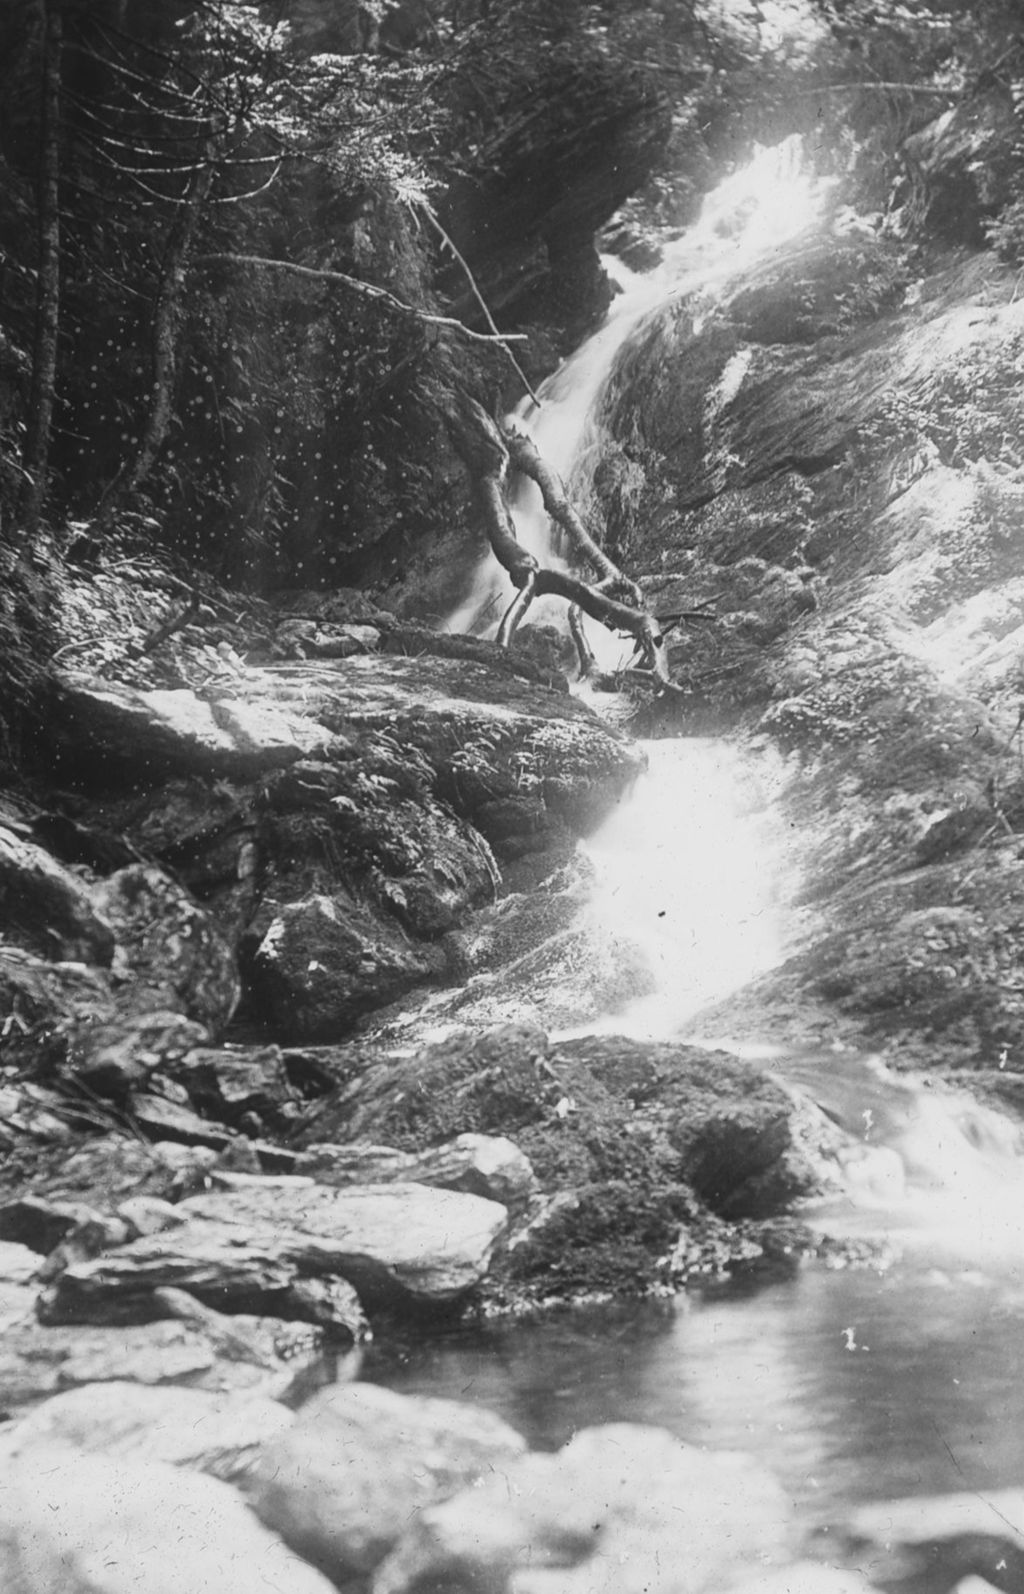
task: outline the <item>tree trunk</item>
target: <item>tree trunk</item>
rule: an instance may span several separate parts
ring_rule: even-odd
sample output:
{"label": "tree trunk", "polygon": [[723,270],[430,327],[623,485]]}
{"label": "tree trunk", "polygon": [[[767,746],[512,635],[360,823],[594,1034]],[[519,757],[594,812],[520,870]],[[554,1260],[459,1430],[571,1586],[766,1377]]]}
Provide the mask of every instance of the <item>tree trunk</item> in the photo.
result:
{"label": "tree trunk", "polygon": [[190,176],[187,190],[180,201],[167,239],[161,281],[154,310],[152,336],[152,385],[147,416],[134,456],[108,484],[96,509],[100,523],[108,523],[118,508],[144,483],[156,462],[170,430],[173,414],[182,292],[187,272],[188,258],[197,226],[212,183],[212,165],[205,159]]}
{"label": "tree trunk", "polygon": [[24,474],[21,513],[27,536],[37,531],[47,489],[57,367],[61,298],[60,132],[63,25],[60,0],[41,0],[43,23],[43,48],[37,212],[37,274],[35,334],[25,442],[22,459]]}

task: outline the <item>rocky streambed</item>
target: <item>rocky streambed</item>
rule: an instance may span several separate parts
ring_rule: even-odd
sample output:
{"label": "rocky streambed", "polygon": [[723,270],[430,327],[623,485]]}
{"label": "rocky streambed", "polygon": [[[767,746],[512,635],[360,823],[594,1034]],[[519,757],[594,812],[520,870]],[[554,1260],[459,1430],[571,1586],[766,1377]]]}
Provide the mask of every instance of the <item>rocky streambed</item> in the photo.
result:
{"label": "rocky streambed", "polygon": [[[168,1586],[411,1589],[766,1588],[948,1587],[969,1575],[1014,1587],[1022,1506],[1010,1492],[809,1522],[759,1464],[700,1451],[658,1429],[623,1423],[584,1429],[558,1453],[531,1453],[514,1429],[472,1406],[393,1394],[353,1380],[370,1338],[437,1331],[455,1319],[622,1293],[669,1292],[724,1268],[767,1258],[789,1265],[828,1246],[798,1218],[802,1203],[837,1192],[865,1147],[771,1072],[704,1045],[562,1035],[530,1021],[450,1029],[453,1018],[486,1016],[495,986],[545,997],[569,1028],[564,982],[617,1006],[643,991],[643,970],[620,937],[583,947],[576,914],[588,884],[575,844],[628,790],[644,763],[636,744],[568,694],[555,641],[535,631],[512,653],[401,621],[357,593],[299,594],[237,614],[219,593],[190,620],[174,583],[110,559],[86,576],[61,563],[53,582],[60,647],[23,776],[0,796],[0,1139],[1,1573],[17,1594]],[[896,1062],[952,1061],[1012,1098],[1019,1024],[1014,639],[1019,633],[1015,463],[986,463],[979,438],[1015,415],[1016,394],[981,379],[1021,316],[1011,281],[992,260],[944,258],[915,300],[885,244],[858,238],[799,244],[706,318],[675,304],[630,346],[603,403],[611,447],[592,485],[620,554],[643,568],[646,595],[666,620],[714,597],[716,626],[681,625],[672,644],[674,673],[687,686],[675,729],[730,728],[779,748],[787,761],[786,815],[805,841],[808,939],[790,961],[706,1023],[779,1043],[881,1043]],[[973,370],[970,415],[954,422],[944,385]],[[949,635],[963,644],[952,666],[934,652]]]}
{"label": "rocky streambed", "polygon": [[573,900],[574,841],[631,783],[643,762],[634,744],[569,696],[552,662],[430,636],[358,608],[354,619],[310,598],[302,611],[265,612],[245,658],[239,631],[181,637],[165,661],[59,672],[33,778],[4,794],[0,842],[3,1168],[0,1177],[0,1574],[13,1591],[178,1587],[202,1577],[218,1589],[513,1587],[608,1577],[646,1587],[660,1564],[677,1587],[760,1580],[804,1554],[779,1486],[753,1462],[705,1456],[662,1431],[624,1423],[582,1432],[559,1454],[533,1453],[508,1425],[474,1406],[398,1395],[353,1380],[372,1336],[428,1332],[456,1316],[677,1286],[741,1258],[809,1252],[821,1242],[787,1215],[795,1198],[837,1187],[849,1143],[826,1116],[723,1052],[595,1037],[557,1042],[529,1023],[462,1030],[433,1041],[414,1004],[516,957],[540,918],[556,926]]}

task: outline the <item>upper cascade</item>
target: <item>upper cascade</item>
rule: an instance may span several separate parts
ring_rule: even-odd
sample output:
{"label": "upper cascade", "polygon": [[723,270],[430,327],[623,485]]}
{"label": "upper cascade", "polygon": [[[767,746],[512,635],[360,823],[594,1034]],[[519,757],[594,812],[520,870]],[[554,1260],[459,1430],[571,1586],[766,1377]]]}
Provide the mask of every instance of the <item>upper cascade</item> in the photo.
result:
{"label": "upper cascade", "polygon": [[[724,295],[730,282],[761,260],[820,222],[833,181],[816,176],[809,166],[802,137],[796,133],[775,146],[756,145],[751,160],[723,179],[705,198],[697,221],[665,245],[660,262],[648,272],[636,273],[613,255],[602,261],[619,290],[601,326],[541,385],[539,405],[526,398],[509,418],[511,424],[532,438],[545,461],[575,493],[584,495],[599,454],[597,416],[603,392],[620,352],[646,319],[675,298],[692,300],[697,321]],[[508,578],[489,555],[481,563],[472,590],[447,621],[448,631],[481,634],[491,631],[512,594]],[[520,480],[511,508],[519,542],[544,563],[559,570],[569,567],[534,482]],[[595,625],[589,635],[602,667],[615,668],[623,658],[623,644]],[[564,625],[564,605],[549,599],[532,610],[535,621]]]}

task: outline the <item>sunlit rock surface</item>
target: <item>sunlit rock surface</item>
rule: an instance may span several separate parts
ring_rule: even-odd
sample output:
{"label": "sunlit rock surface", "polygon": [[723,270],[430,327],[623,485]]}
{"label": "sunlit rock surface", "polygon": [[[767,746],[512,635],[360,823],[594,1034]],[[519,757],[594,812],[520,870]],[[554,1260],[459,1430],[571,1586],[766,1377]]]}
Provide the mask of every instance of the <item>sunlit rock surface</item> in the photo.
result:
{"label": "sunlit rock surface", "polygon": [[184,1223],[161,1235],[134,1240],[91,1260],[71,1263],[60,1273],[40,1308],[47,1323],[140,1322],[165,1315],[153,1293],[164,1288],[183,1289],[209,1305],[235,1312],[266,1311],[287,1318],[306,1318],[310,1307],[300,1285],[309,1277],[346,1280],[370,1303],[420,1308],[454,1301],[486,1276],[495,1244],[508,1223],[505,1207],[475,1196],[408,1183],[330,1188],[302,1178],[289,1181],[257,1181],[233,1190],[192,1197],[179,1204]]}
{"label": "sunlit rock surface", "polygon": [[681,720],[704,729],[737,726],[769,737],[792,761],[784,807],[802,837],[802,900],[822,917],[822,928],[778,977],[768,976],[739,1007],[724,1002],[708,1019],[708,1032],[796,1040],[832,1036],[884,1046],[900,1060],[1024,1064],[1024,1013],[1018,989],[1024,967],[1014,884],[1019,846],[1020,773],[1015,748],[1024,609],[1018,588],[1024,481],[1009,439],[1019,435],[1024,415],[1015,369],[1024,341],[1024,313],[1012,275],[991,256],[951,252],[913,282],[897,247],[862,230],[830,237],[824,220],[817,233],[757,263],[710,307],[681,298],[653,317],[621,358],[604,401],[602,420],[625,465],[593,482],[622,546],[648,571],[643,581],[656,610],[668,614],[713,598],[717,624],[681,626],[672,635],[673,670],[690,695]]}
{"label": "sunlit rock surface", "polygon": [[625,1423],[585,1429],[553,1457],[536,1453],[503,1468],[501,1474],[422,1511],[373,1578],[373,1594],[409,1594],[438,1584],[460,1593],[484,1586],[514,1594],[577,1594],[612,1586],[627,1593],[655,1590],[662,1594],[695,1594],[784,1559],[791,1533],[785,1496],[773,1478],[746,1457],[709,1453],[683,1444],[665,1431]]}
{"label": "sunlit rock surface", "polygon": [[293,1423],[293,1414],[281,1403],[256,1394],[217,1394],[204,1390],[114,1380],[106,1383],[92,1383],[50,1398],[2,1436],[2,1454],[13,1457],[28,1455],[36,1447],[57,1444],[68,1445],[81,1452],[162,1462],[208,1473],[226,1482],[242,1482],[268,1443]]}
{"label": "sunlit rock surface", "polygon": [[295,1594],[330,1594],[332,1585],[291,1553],[281,1540],[261,1526],[230,1485],[163,1464],[82,1454],[67,1446],[55,1445],[0,1464],[0,1581],[13,1594],[125,1594],[142,1586],[150,1594],[176,1594],[205,1582],[223,1594],[249,1594],[261,1579]]}

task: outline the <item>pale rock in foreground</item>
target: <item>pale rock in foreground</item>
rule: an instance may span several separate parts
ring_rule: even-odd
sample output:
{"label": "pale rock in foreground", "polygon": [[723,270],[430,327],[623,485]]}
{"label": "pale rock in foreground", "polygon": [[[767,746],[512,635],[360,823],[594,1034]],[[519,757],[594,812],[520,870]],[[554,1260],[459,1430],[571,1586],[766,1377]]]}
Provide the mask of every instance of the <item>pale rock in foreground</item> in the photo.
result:
{"label": "pale rock in foreground", "polygon": [[[878,1594],[878,1587],[860,1572],[836,1568],[813,1561],[799,1561],[790,1565],[738,1583],[729,1594]],[[984,1594],[984,1590],[963,1589],[961,1594]]]}
{"label": "pale rock in foreground", "polygon": [[358,1383],[324,1390],[302,1409],[296,1422],[267,1447],[251,1484],[251,1498],[258,1515],[297,1551],[336,1578],[372,1570],[424,1508],[485,1478],[500,1486],[507,1471],[524,1457],[525,1441],[497,1416],[475,1407],[440,1399],[406,1397],[373,1385]]}
{"label": "pale rock in foreground", "polygon": [[453,1300],[482,1279],[488,1270],[495,1245],[507,1225],[507,1212],[499,1203],[476,1196],[411,1183],[394,1185],[359,1185],[337,1189],[318,1185],[288,1190],[251,1186],[243,1191],[199,1195],[181,1203],[181,1210],[192,1217],[278,1235],[281,1255],[299,1263],[304,1273],[332,1272],[349,1279],[369,1299],[376,1295],[396,1295],[427,1302]]}
{"label": "pale rock in foreground", "polygon": [[217,1480],[158,1463],[125,1462],[58,1446],[41,1448],[11,1463],[0,1464],[0,1586],[6,1594],[165,1594],[254,1594],[334,1594],[332,1586],[257,1521],[233,1489]]}
{"label": "pale rock in foreground", "polygon": [[533,1454],[479,1484],[421,1512],[375,1575],[372,1594],[409,1594],[441,1586],[450,1594],[483,1590],[493,1594],[691,1594],[718,1588],[785,1560],[790,1538],[788,1506],[779,1484],[747,1456],[707,1453],[683,1443],[664,1430],[628,1424],[613,1424],[585,1430],[554,1456]]}
{"label": "pale rock in foreground", "polygon": [[917,1544],[941,1541],[963,1535],[1006,1537],[1018,1543],[1024,1535],[1024,1489],[1002,1489],[980,1493],[968,1492],[939,1496],[915,1497],[862,1506],[843,1521],[842,1528],[853,1537],[887,1545],[894,1543]]}
{"label": "pale rock in foreground", "polygon": [[[323,1354],[323,1331],[308,1324],[238,1316],[228,1319],[236,1344],[226,1345],[214,1326],[170,1320],[120,1327],[69,1327],[41,1328],[34,1315],[6,1326],[0,1337],[0,1382],[4,1410],[17,1414],[60,1392],[89,1384],[128,1381],[146,1385],[209,1390],[220,1394],[232,1390],[257,1392],[270,1398],[284,1398],[295,1383],[310,1371]],[[237,1341],[243,1335],[252,1345],[251,1353],[240,1356]]]}
{"label": "pale rock in foreground", "polygon": [[226,1482],[237,1482],[253,1467],[265,1444],[290,1426],[295,1417],[284,1405],[258,1394],[217,1394],[202,1389],[157,1387],[121,1381],[88,1385],[60,1394],[42,1404],[5,1436],[4,1453],[11,1457],[28,1456],[41,1445],[63,1444],[83,1452],[173,1464],[208,1473]]}

